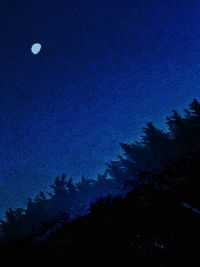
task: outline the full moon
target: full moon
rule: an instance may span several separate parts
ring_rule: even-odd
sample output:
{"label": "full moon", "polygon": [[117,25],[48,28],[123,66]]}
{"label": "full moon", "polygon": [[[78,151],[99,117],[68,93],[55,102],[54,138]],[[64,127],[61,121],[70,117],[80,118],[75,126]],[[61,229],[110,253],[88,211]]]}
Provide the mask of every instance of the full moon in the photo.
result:
{"label": "full moon", "polygon": [[31,50],[34,55],[38,54],[40,51],[42,47],[40,43],[36,43],[32,45]]}

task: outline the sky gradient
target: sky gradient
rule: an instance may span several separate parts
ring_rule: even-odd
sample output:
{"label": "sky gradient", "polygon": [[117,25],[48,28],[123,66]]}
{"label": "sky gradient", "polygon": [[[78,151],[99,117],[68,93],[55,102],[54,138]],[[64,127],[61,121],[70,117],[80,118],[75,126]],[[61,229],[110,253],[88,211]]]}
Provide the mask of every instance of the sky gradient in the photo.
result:
{"label": "sky gradient", "polygon": [[[105,163],[113,159],[120,153],[119,142],[133,142],[141,133],[141,128],[148,121],[154,121],[157,127],[163,126],[165,118],[174,108],[180,111],[195,97],[200,98],[200,1],[179,0],[181,1],[117,0],[77,0],[7,1],[1,0],[0,5],[0,132],[0,217],[7,208],[23,205],[28,197],[32,197],[39,189],[48,190],[55,176],[65,172],[77,179],[84,175],[93,179],[97,172],[103,171]],[[38,42],[42,44],[42,51],[37,56],[31,53],[31,45]]]}

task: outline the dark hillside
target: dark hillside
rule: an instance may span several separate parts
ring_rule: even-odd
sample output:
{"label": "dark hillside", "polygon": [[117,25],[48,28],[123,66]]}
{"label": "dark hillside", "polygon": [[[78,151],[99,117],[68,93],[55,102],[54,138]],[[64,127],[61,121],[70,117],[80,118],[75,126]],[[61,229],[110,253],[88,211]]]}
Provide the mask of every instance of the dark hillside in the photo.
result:
{"label": "dark hillside", "polygon": [[158,129],[151,123],[147,124],[140,142],[129,145],[121,144],[125,154],[116,161],[110,162],[104,175],[98,175],[97,180],[88,180],[83,177],[79,183],[75,183],[64,176],[56,178],[52,193],[47,198],[41,191],[34,201],[29,200],[26,210],[19,209],[7,211],[7,220],[2,222],[1,226],[2,232],[2,255],[9,259],[11,255],[20,258],[27,256],[37,261],[48,258],[48,262],[54,261],[58,264],[70,258],[76,260],[82,257],[90,260],[95,254],[96,262],[109,257],[114,260],[120,258],[125,259],[136,266],[195,266],[195,258],[198,258],[200,246],[200,116],[200,105],[196,99],[190,105],[184,117],[174,111],[173,115],[167,118],[169,129],[168,134]]}

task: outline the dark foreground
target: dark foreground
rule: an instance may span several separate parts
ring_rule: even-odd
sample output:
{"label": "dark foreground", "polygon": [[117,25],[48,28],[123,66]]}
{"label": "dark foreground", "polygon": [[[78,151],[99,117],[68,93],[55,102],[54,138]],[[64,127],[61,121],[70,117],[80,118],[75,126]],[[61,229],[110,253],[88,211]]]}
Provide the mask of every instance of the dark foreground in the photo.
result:
{"label": "dark foreground", "polygon": [[[200,134],[200,104],[195,99],[190,106],[190,111],[186,111],[186,116],[182,117],[175,112],[168,120],[170,133],[166,134],[156,128],[150,123],[146,129],[141,144],[128,145],[122,144],[126,157],[112,163],[109,168],[113,183],[105,178],[99,180],[95,187],[88,184],[86,180],[82,180],[79,192],[69,180],[67,188],[63,179],[56,181],[55,191],[50,199],[45,199],[42,193],[35,202],[30,201],[26,211],[19,210],[7,212],[8,220],[1,225],[3,232],[2,245],[0,249],[0,266],[24,265],[37,265],[72,266],[78,263],[82,265],[90,262],[94,266],[99,264],[112,266],[117,263],[122,266],[200,266]],[[87,215],[78,217],[71,222],[64,216],[43,225],[36,230],[24,236],[25,227],[30,227],[31,223],[43,215],[50,215],[45,210],[50,210],[53,214],[67,198],[71,200],[72,196],[82,196],[78,204],[82,203],[88,194],[85,188],[90,188],[90,196],[93,188],[99,189],[104,184],[104,189],[114,185],[124,186],[134,180],[134,186],[129,184],[130,191],[122,197],[115,197],[109,195],[91,205],[91,212]],[[30,224],[25,223],[28,217]],[[66,207],[71,209],[71,204]]]}

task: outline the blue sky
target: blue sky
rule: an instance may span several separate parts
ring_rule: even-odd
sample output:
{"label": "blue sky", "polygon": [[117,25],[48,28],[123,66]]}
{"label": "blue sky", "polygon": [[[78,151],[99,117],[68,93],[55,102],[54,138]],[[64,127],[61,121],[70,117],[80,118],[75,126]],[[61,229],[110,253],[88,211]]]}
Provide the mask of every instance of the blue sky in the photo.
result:
{"label": "blue sky", "polygon": [[[82,0],[64,1],[24,1],[1,1],[0,6],[1,23],[0,58],[0,165],[0,214],[7,208],[23,205],[28,197],[34,195],[39,189],[48,190],[55,176],[65,172],[78,180],[82,174],[93,178],[96,173],[104,169],[104,164],[120,153],[119,142],[132,142],[141,134],[141,128],[149,121],[153,121],[158,126],[163,127],[166,115],[174,108],[182,111],[193,97],[200,98],[200,16],[200,1],[142,1],[116,0],[86,1]],[[31,45],[37,42],[42,44],[42,51],[37,55],[31,54]]]}

